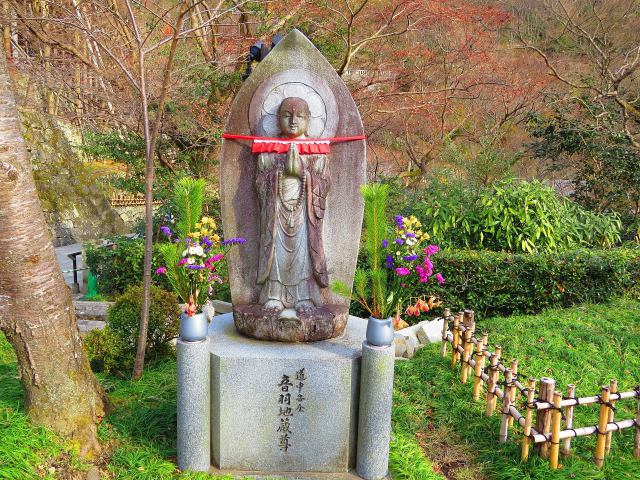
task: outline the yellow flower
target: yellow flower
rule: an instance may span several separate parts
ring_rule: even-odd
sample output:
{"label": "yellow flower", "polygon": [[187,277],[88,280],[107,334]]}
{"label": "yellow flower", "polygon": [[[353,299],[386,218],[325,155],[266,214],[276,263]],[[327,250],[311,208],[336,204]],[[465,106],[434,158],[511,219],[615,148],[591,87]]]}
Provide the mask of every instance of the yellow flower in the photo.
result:
{"label": "yellow flower", "polygon": [[197,239],[201,236],[201,232],[197,231],[199,232],[193,232],[191,235],[192,238]]}
{"label": "yellow flower", "polygon": [[198,222],[200,223],[196,223],[195,228],[198,229],[202,228],[202,223]]}
{"label": "yellow flower", "polygon": [[200,230],[200,234],[204,236],[207,236],[209,234],[209,230],[205,228],[204,228]]}
{"label": "yellow flower", "polygon": [[212,239],[214,243],[218,243],[220,242],[220,238],[218,234],[214,234],[212,238]]}

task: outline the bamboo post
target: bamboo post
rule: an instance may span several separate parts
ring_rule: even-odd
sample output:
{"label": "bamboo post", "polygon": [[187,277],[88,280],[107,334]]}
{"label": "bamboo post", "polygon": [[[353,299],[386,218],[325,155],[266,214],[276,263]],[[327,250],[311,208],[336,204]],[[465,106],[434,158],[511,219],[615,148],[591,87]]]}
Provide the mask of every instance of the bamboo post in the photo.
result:
{"label": "bamboo post", "polygon": [[635,431],[634,444],[634,458],[640,458],[640,399],[639,397],[635,424],[636,423]]}
{"label": "bamboo post", "polygon": [[502,443],[506,442],[508,437],[509,423],[510,413],[509,408],[511,404],[511,390],[513,387],[513,373],[510,368],[505,371],[505,383],[503,401],[502,414],[499,439]]}
{"label": "bamboo post", "polygon": [[456,314],[453,321],[452,338],[452,356],[451,367],[454,369],[458,361],[458,354],[457,347],[459,343],[460,337],[459,325],[461,318],[461,314]]}
{"label": "bamboo post", "polygon": [[[555,389],[555,379],[544,377],[541,380],[539,398],[543,401],[551,403],[553,402],[553,397]],[[536,430],[541,433],[546,434],[550,433],[551,425],[551,411],[548,409],[538,411],[536,422]],[[539,445],[540,456],[545,459],[549,458],[549,442],[545,442]]]}
{"label": "bamboo post", "polygon": [[500,358],[501,352],[501,346],[496,346],[493,356],[491,358],[490,369],[488,377],[489,377],[487,385],[487,403],[485,412],[486,416],[491,416],[495,409],[496,403],[496,399],[495,390],[498,377],[499,371],[497,366]]}
{"label": "bamboo post", "polygon": [[605,385],[602,388],[600,399],[600,411],[597,434],[597,443],[594,457],[597,468],[602,468],[604,462],[606,441],[606,431],[609,415],[609,403],[610,391],[609,387]]}
{"label": "bamboo post", "polygon": [[531,432],[534,407],[536,379],[534,378],[530,378],[528,383],[526,411],[521,451],[521,461],[524,462],[528,459],[531,442],[529,436]]}
{"label": "bamboo post", "polygon": [[481,376],[484,369],[485,364],[486,352],[486,346],[488,342],[488,332],[483,332],[482,338],[476,345],[476,363],[474,373],[473,400],[476,401],[480,398],[480,393],[483,383],[482,376]]}
{"label": "bamboo post", "polygon": [[559,436],[561,427],[562,413],[561,409],[562,395],[560,391],[555,391],[553,399],[554,408],[552,412],[552,426],[551,437],[550,460],[550,467],[554,470],[558,468],[558,461],[560,445],[560,441]]}
{"label": "bamboo post", "polygon": [[446,356],[447,345],[448,343],[446,337],[447,332],[448,328],[448,323],[450,319],[450,309],[445,307],[443,318],[442,340],[441,351],[441,356],[444,357]]}
{"label": "bamboo post", "polygon": [[[565,425],[566,429],[573,429],[573,422],[574,406],[565,407]],[[563,456],[568,456],[570,451],[571,441],[570,437],[563,440],[562,453]],[[571,399],[575,397],[575,384],[569,384],[567,392],[567,398]]]}
{"label": "bamboo post", "polygon": [[468,375],[471,367],[469,361],[473,347],[473,343],[471,339],[475,331],[475,322],[472,321],[466,325],[465,324],[466,329],[464,333],[463,350],[461,370],[460,379],[463,384],[467,384]]}
{"label": "bamboo post", "polygon": [[[608,432],[606,437],[605,448],[605,454],[608,454],[611,448],[612,436],[613,432]],[[613,406],[614,408],[616,402],[612,400],[611,402],[611,408],[609,408],[608,423],[614,422],[614,411]],[[613,378],[610,382],[610,394],[617,393],[618,389],[617,380]]]}
{"label": "bamboo post", "polygon": [[[513,380],[515,381],[517,380],[518,366],[518,359],[512,360],[510,368],[513,373]],[[510,391],[510,401],[511,405],[515,404],[517,391],[519,390],[514,386]],[[513,425],[514,419],[511,415],[508,420],[510,428]]]}

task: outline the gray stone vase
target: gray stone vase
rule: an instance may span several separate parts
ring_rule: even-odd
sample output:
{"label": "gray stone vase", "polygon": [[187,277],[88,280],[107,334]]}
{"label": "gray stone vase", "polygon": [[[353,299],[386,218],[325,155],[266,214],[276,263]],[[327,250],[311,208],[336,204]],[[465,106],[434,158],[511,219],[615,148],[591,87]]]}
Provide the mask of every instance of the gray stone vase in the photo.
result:
{"label": "gray stone vase", "polygon": [[392,318],[384,319],[378,319],[370,316],[367,326],[366,335],[367,342],[371,345],[383,347],[391,345],[394,338],[394,332]]}
{"label": "gray stone vase", "polygon": [[205,313],[199,313],[189,317],[183,312],[181,316],[180,329],[179,331],[180,337],[183,341],[192,342],[204,340],[207,336],[209,323]]}

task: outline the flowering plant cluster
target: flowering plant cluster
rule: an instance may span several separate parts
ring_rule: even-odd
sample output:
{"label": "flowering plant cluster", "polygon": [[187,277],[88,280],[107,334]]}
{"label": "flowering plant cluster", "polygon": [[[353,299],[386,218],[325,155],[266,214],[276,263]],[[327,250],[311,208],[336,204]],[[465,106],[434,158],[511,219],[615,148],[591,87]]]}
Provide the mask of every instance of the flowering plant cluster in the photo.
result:
{"label": "flowering plant cluster", "polygon": [[[390,240],[382,240],[382,250],[385,256],[385,266],[390,272],[390,278],[387,287],[389,295],[395,306],[396,315],[400,312],[408,298],[413,287],[419,284],[428,282],[432,277],[440,284],[444,283],[445,279],[441,273],[435,273],[432,257],[439,251],[439,246],[427,243],[430,238],[429,234],[423,231],[420,221],[414,216],[404,217],[398,214],[394,219],[394,238]],[[417,315],[428,310],[438,302],[434,299],[428,300],[420,299],[415,305],[409,305],[406,312],[409,315]]]}
{"label": "flowering plant cluster", "polygon": [[225,279],[221,277],[219,268],[224,259],[227,252],[233,246],[245,243],[245,239],[240,237],[222,240],[216,232],[216,225],[214,220],[205,216],[195,225],[195,230],[191,232],[184,239],[174,233],[167,225],[160,228],[170,242],[161,244],[161,251],[167,265],[156,269],[156,275],[167,275],[169,282],[177,295],[187,305],[185,311],[189,317],[201,311],[203,306],[214,295],[214,285],[223,283]]}

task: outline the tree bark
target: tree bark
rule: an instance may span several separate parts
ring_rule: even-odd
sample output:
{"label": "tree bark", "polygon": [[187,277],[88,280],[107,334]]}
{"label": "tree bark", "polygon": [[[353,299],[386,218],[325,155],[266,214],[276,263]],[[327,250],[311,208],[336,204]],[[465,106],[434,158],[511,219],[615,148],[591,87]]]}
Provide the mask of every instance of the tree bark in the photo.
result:
{"label": "tree bark", "polygon": [[0,272],[0,330],[4,333],[16,352],[20,377],[25,393],[25,407],[34,423],[46,426],[77,443],[83,455],[99,451],[96,425],[104,415],[109,404],[105,394],[93,375],[82,347],[70,294],[57,263],[54,250],[42,213],[21,131],[3,48],[0,52]]}

